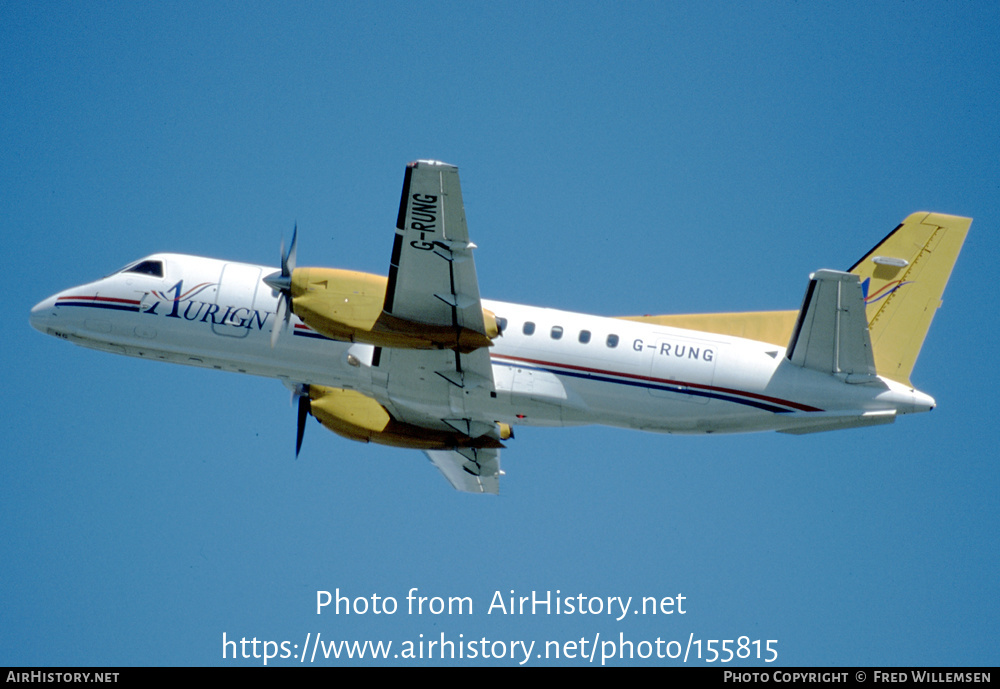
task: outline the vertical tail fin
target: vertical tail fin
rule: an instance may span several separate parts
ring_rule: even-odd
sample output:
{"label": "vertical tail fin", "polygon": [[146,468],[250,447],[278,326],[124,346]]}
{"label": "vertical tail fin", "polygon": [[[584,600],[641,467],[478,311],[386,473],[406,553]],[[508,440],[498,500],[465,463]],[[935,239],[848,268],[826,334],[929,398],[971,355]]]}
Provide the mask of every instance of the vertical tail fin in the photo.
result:
{"label": "vertical tail fin", "polygon": [[909,378],[935,312],[940,305],[943,292],[972,221],[968,218],[927,212],[919,212],[911,215],[848,271],[861,279],[876,369],[878,374],[911,386]]}

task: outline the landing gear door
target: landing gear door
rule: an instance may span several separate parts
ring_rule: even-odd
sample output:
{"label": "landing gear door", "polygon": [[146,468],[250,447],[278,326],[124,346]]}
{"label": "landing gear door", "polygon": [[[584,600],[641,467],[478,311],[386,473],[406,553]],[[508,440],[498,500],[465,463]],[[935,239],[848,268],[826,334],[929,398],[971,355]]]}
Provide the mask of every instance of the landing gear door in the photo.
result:
{"label": "landing gear door", "polygon": [[230,337],[244,338],[249,334],[251,327],[256,329],[259,318],[254,308],[257,292],[261,283],[261,269],[255,266],[237,263],[228,263],[223,267],[216,299],[218,309],[213,315],[213,331],[217,334]]}
{"label": "landing gear door", "polygon": [[656,339],[652,354],[650,374],[653,379],[649,392],[651,396],[698,404],[707,404],[712,397],[711,386],[714,380],[715,365],[720,347],[718,343],[681,337],[660,335]]}

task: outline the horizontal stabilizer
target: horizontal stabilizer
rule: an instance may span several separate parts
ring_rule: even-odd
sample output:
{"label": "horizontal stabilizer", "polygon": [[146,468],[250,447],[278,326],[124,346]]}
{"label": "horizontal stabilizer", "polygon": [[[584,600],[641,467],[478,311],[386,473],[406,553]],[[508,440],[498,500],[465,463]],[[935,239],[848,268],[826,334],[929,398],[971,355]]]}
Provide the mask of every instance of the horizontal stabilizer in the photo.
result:
{"label": "horizontal stabilizer", "polygon": [[812,274],[803,304],[787,350],[787,357],[793,364],[825,373],[845,375],[849,382],[862,381],[872,378],[876,373],[861,284],[857,275],[831,270],[821,270]]}
{"label": "horizontal stabilizer", "polygon": [[894,423],[896,416],[896,410],[879,410],[861,414],[837,412],[806,412],[799,414],[789,415],[789,418],[795,418],[795,425],[786,429],[778,429],[782,433],[800,435],[827,431],[866,427]]}

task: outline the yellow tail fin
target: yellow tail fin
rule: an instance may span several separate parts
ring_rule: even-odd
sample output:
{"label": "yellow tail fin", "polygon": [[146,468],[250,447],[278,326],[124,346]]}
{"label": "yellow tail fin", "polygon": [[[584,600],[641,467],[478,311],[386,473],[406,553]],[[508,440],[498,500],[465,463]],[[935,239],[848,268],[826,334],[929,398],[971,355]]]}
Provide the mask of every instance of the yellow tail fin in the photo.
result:
{"label": "yellow tail fin", "polygon": [[861,278],[877,374],[912,386],[909,378],[935,312],[940,305],[943,292],[972,221],[968,218],[927,212],[919,212],[911,215],[848,271]]}

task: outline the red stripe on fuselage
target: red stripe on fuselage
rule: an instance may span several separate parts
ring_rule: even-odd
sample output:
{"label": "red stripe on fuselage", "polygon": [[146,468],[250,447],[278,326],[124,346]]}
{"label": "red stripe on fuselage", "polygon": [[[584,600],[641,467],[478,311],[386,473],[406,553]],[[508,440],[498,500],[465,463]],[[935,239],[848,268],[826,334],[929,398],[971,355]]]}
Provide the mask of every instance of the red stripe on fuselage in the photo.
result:
{"label": "red stripe on fuselage", "polygon": [[57,299],[57,303],[65,300],[82,301],[99,301],[134,305],[138,306],[141,302],[138,300],[124,299],[120,298],[106,297],[95,295],[91,295],[89,296],[65,296]]}
{"label": "red stripe on fuselage", "polygon": [[657,383],[673,386],[681,386],[746,397],[793,408],[801,411],[814,412],[822,411],[822,409],[790,401],[750,392],[714,386],[682,381],[661,379],[650,376],[639,375],[553,362],[525,358],[506,355],[495,355],[499,359],[503,359],[541,366],[563,368],[598,375],[608,375],[631,379]]}

